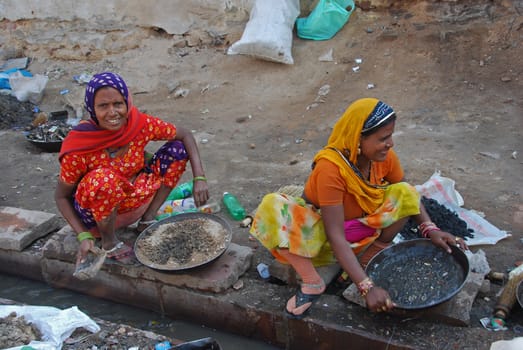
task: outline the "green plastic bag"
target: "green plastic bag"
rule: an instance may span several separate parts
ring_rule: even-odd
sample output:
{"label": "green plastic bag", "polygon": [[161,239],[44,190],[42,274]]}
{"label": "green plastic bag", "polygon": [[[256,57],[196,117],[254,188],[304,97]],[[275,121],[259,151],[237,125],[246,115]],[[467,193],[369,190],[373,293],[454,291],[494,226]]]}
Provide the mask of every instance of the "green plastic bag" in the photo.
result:
{"label": "green plastic bag", "polygon": [[300,38],[316,40],[327,40],[332,38],[345,24],[348,20],[355,7],[353,0],[320,0],[317,5],[308,17],[296,19],[297,34]]}

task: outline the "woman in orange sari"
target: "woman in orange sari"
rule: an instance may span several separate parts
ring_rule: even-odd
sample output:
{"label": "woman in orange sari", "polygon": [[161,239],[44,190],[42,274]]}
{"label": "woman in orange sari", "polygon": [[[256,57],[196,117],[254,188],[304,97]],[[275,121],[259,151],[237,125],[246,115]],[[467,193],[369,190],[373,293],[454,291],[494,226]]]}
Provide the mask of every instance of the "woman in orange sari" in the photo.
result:
{"label": "woman in orange sari", "polygon": [[[91,117],[74,128],[64,140],[59,157],[61,167],[55,194],[55,201],[60,212],[76,233],[80,244],[77,256],[77,266],[85,261],[87,254],[95,247],[95,237],[101,237],[101,248],[105,250],[108,257],[123,262],[129,262],[133,249],[118,239],[115,232],[117,228],[127,226],[139,220],[138,230],[142,230],[153,222],[157,211],[185,170],[188,160],[191,165],[194,182],[193,197],[197,206],[203,205],[209,198],[208,188],[196,141],[190,131],[141,112],[133,105],[125,81],[116,73],[106,72],[94,75],[86,87],[85,106]],[[168,141],[153,155],[148,158],[144,148],[151,141]]]}
{"label": "woman in orange sari", "polygon": [[373,256],[389,245],[411,216],[418,224],[423,237],[430,238],[434,244],[450,252],[449,244],[467,248],[462,239],[441,230],[432,222],[420,201],[419,195],[413,187],[403,181],[403,170],[393,147],[392,135],[394,130],[396,115],[390,106],[376,99],[364,98],[352,103],[335,125],[326,146],[315,155],[312,171],[305,185],[302,197],[296,198],[279,193],[272,193],[265,196],[256,211],[251,232],[280,262],[290,264],[303,281],[296,294],[287,303],[285,311],[290,318],[302,318],[327,287],[314,267],[332,263],[337,260],[350,279],[355,282],[369,309],[373,311],[388,311],[395,307],[386,290],[374,285],[363,269]]}

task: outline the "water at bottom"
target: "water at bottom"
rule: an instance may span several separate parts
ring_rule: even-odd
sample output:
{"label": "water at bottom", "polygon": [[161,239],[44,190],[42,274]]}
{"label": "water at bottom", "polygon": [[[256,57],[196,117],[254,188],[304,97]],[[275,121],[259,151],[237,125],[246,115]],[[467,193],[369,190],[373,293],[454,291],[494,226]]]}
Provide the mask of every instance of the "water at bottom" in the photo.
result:
{"label": "water at bottom", "polygon": [[231,350],[275,350],[279,348],[255,340],[226,333],[202,326],[163,317],[157,313],[93,297],[67,290],[54,288],[44,283],[0,273],[0,297],[29,305],[42,306],[53,306],[61,309],[65,309],[75,306],[90,317],[96,317],[110,322],[126,324],[136,328],[147,330],[170,337],[187,341],[209,337],[214,338],[224,349]]}

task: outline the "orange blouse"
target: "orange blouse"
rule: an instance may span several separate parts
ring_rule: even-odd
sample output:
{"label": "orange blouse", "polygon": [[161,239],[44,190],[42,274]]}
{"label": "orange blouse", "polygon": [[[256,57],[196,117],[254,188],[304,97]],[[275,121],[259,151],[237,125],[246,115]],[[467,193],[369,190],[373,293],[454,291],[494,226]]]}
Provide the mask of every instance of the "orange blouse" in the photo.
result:
{"label": "orange blouse", "polygon": [[[365,214],[358,204],[354,196],[346,191],[346,184],[340,174],[337,166],[329,160],[324,159],[320,159],[316,164],[309,177],[305,185],[304,191],[305,195],[309,201],[318,208],[324,206],[343,205],[344,209],[345,221],[363,217]],[[404,173],[396,153],[391,148],[384,162],[373,162],[371,168],[370,182],[373,184],[382,184],[383,180],[393,183],[399,182],[403,179]]]}

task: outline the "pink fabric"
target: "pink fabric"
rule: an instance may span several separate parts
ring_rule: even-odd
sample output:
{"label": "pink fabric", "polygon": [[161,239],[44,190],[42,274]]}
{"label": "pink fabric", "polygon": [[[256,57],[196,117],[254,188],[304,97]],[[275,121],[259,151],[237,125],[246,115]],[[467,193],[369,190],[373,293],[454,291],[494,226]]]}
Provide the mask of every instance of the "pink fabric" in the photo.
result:
{"label": "pink fabric", "polygon": [[365,225],[357,219],[352,219],[354,220],[345,221],[344,224],[345,236],[347,241],[351,243],[358,242],[367,237],[371,236],[375,233],[376,229]]}

